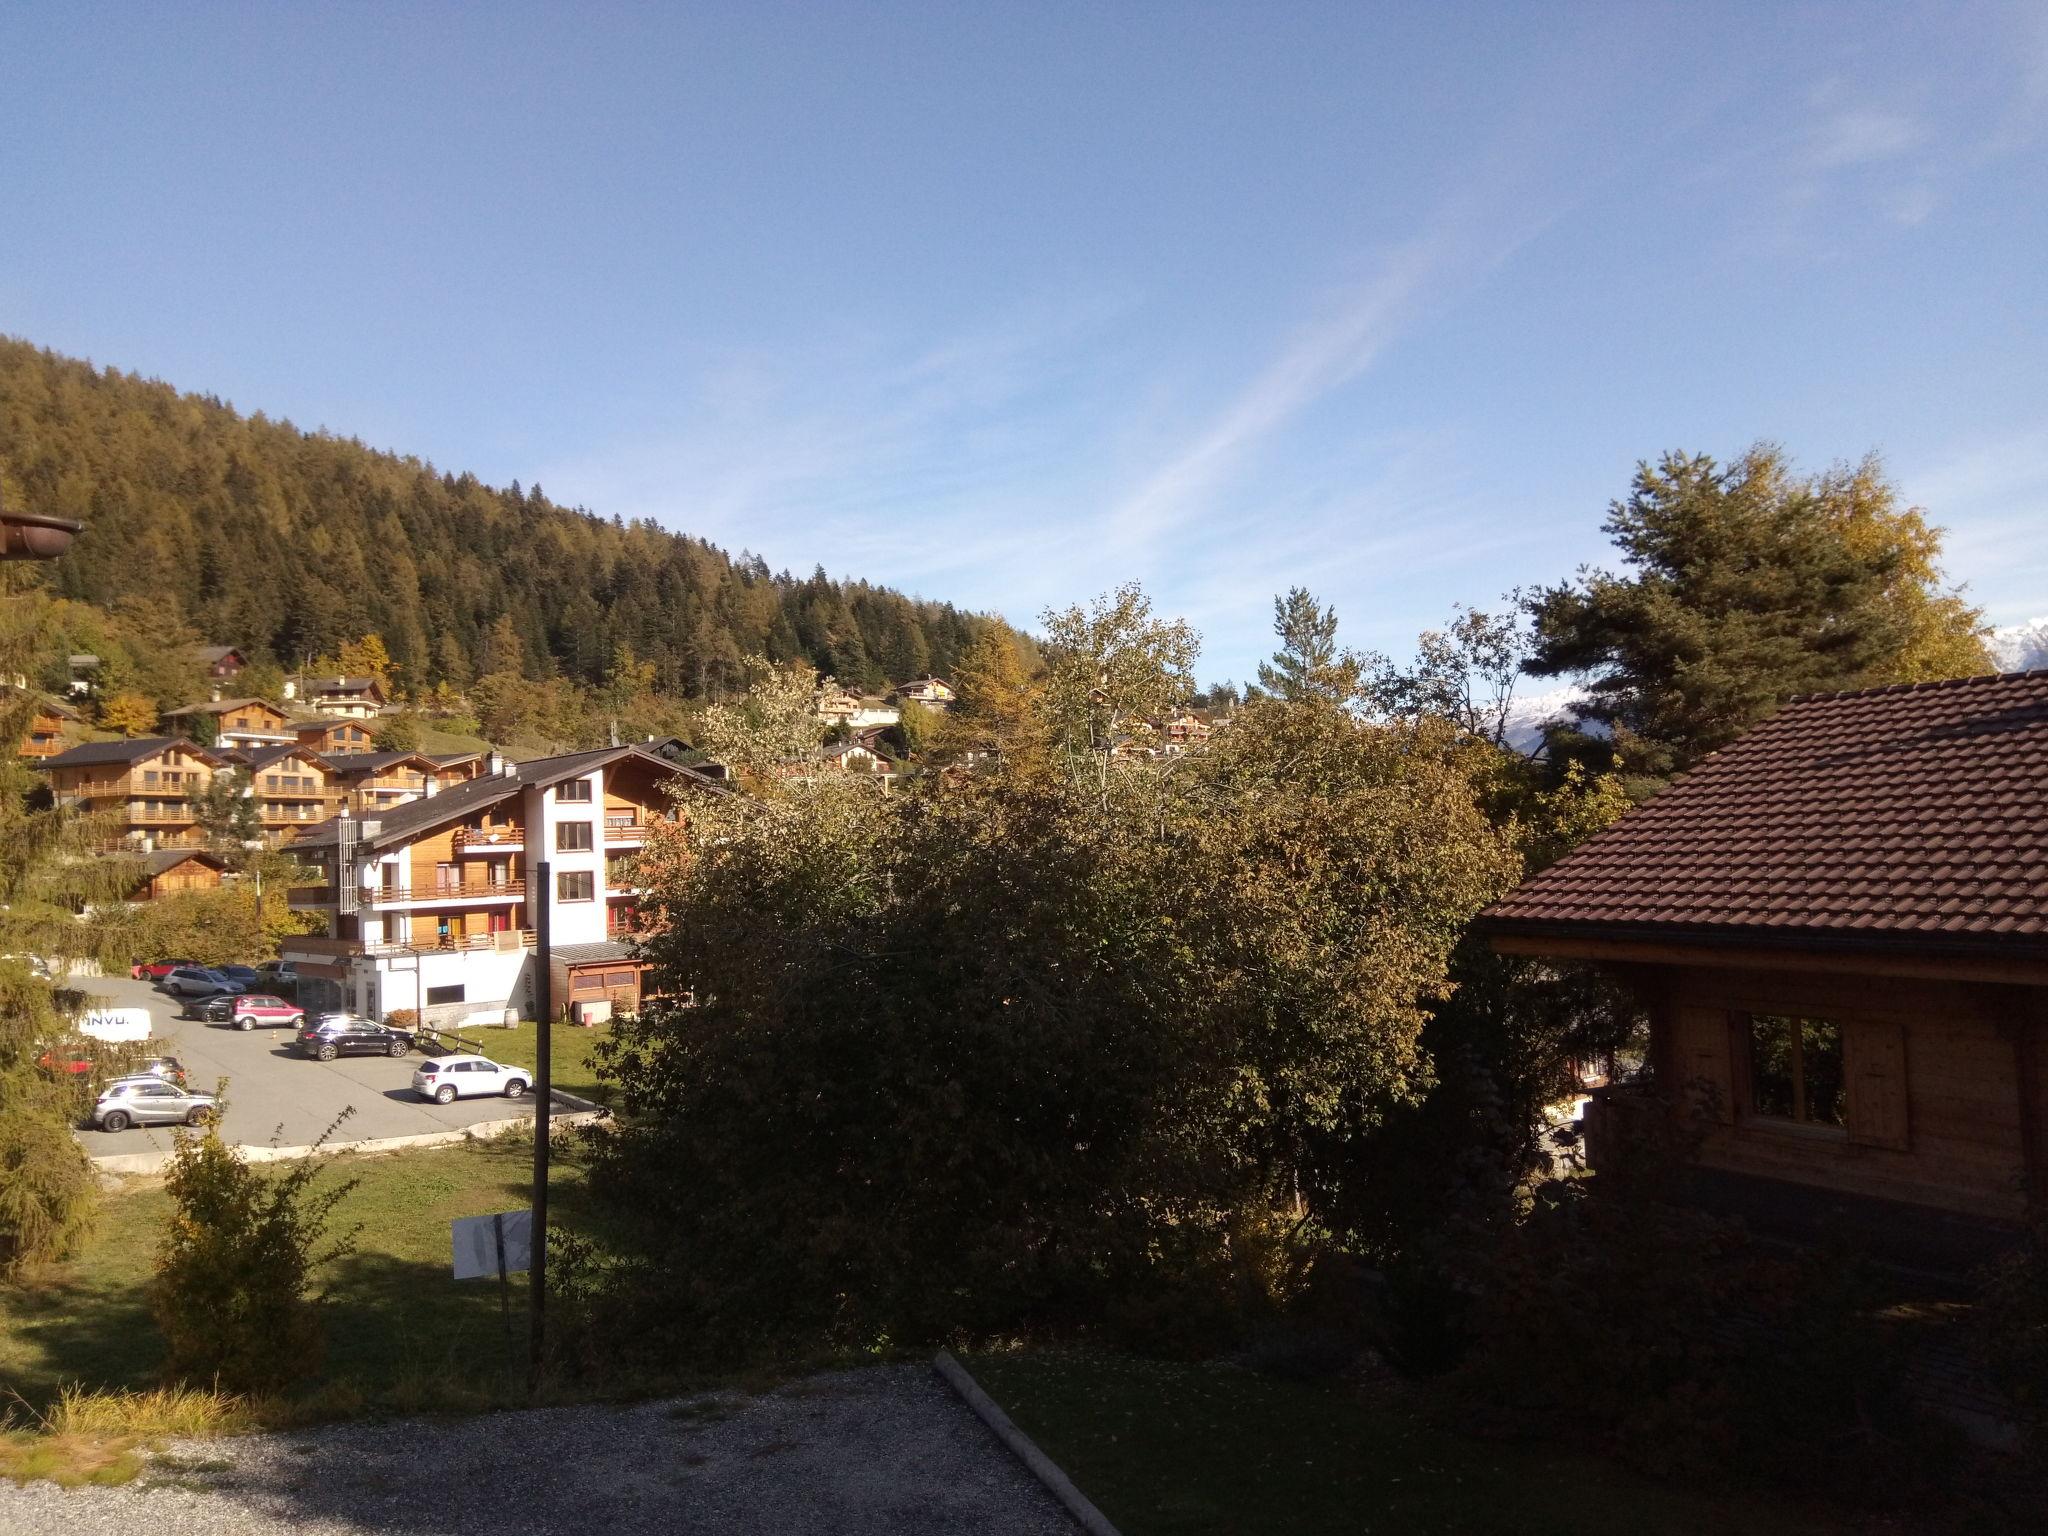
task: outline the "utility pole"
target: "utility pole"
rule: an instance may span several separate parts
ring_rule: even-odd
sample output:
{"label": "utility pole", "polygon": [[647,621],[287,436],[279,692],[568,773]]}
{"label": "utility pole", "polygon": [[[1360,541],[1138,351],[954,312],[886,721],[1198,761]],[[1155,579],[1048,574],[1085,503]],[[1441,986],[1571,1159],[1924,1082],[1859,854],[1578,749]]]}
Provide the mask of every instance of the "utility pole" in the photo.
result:
{"label": "utility pole", "polygon": [[531,1255],[529,1265],[530,1301],[529,1392],[538,1391],[544,1359],[551,1102],[551,952],[550,913],[553,894],[550,863],[545,858],[533,866],[537,888],[529,890],[536,918],[535,977],[533,991],[537,1024],[536,1105],[533,1175]]}

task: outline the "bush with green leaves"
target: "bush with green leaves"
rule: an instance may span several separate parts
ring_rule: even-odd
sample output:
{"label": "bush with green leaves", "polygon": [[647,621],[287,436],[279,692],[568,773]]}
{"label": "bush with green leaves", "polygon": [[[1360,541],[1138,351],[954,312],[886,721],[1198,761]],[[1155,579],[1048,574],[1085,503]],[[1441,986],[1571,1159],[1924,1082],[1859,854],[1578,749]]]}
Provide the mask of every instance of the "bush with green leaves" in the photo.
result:
{"label": "bush with green leaves", "polygon": [[252,1392],[277,1391],[318,1371],[324,1348],[319,1295],[311,1289],[316,1270],[352,1251],[356,1233],[328,1234],[333,1210],[357,1182],[324,1180],[325,1164],[318,1156],[301,1159],[275,1173],[254,1167],[222,1139],[216,1119],[199,1134],[179,1134],[165,1183],[174,1208],[157,1259],[150,1294],[153,1313],[167,1345],[165,1370],[169,1378]]}

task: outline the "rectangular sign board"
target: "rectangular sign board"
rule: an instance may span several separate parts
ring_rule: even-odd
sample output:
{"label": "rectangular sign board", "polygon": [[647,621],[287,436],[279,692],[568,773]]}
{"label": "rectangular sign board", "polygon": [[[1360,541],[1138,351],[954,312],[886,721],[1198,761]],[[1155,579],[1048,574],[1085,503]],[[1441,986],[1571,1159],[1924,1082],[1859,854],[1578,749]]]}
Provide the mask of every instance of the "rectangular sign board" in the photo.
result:
{"label": "rectangular sign board", "polygon": [[[489,1278],[529,1269],[531,1255],[532,1211],[520,1210],[455,1220],[452,1224],[454,1279]],[[499,1254],[502,1243],[502,1268]]]}

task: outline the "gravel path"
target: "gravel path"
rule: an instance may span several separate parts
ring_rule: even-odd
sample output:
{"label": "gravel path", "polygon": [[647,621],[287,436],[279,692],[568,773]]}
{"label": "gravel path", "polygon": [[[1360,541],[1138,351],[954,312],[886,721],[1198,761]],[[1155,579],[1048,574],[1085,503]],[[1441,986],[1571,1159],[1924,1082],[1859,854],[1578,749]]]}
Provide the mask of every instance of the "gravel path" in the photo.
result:
{"label": "gravel path", "polygon": [[0,1532],[91,1536],[156,1528],[188,1536],[248,1536],[279,1530],[322,1536],[500,1531],[628,1536],[637,1532],[913,1533],[1072,1534],[1074,1525],[926,1366],[896,1366],[819,1375],[756,1398],[727,1394],[625,1406],[579,1406],[451,1420],[388,1421],[173,1445],[134,1485],[112,1489],[0,1484]]}

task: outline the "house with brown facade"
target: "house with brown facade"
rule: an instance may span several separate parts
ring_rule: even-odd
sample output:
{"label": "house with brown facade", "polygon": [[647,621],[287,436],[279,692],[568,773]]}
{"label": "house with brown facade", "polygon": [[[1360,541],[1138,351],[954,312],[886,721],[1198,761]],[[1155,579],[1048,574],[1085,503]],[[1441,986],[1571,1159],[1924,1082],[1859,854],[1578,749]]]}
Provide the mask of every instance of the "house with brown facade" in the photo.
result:
{"label": "house with brown facade", "polygon": [[302,747],[326,757],[352,753],[367,753],[377,751],[374,741],[375,727],[357,721],[330,718],[318,720],[301,720],[294,727],[296,738]]}
{"label": "house with brown facade", "polygon": [[202,848],[155,849],[143,855],[143,872],[127,898],[132,901],[154,900],[161,896],[187,891],[219,888],[227,866],[222,858]]}
{"label": "house with brown facade", "polygon": [[[1960,1221],[2000,1226],[2023,1217],[2030,1192],[2048,1199],[2048,670],[1800,698],[1482,914],[1481,926],[1498,952],[1599,964],[1627,982],[1651,1018],[1648,1074],[1668,1112],[1703,1116],[1699,1187],[1746,1210],[1855,1212],[1887,1236],[1920,1238]],[[1585,1126],[1596,1167],[1617,1148],[1623,1119],[1652,1103],[1619,1086],[1594,1099]]]}
{"label": "house with brown facade", "polygon": [[46,695],[36,694],[35,709],[19,747],[19,756],[40,762],[64,751],[66,733],[79,724],[81,717],[78,711]]}
{"label": "house with brown facade", "polygon": [[936,709],[947,709],[957,699],[954,689],[944,680],[929,676],[900,685],[894,689],[893,696],[898,699],[911,701]]}
{"label": "house with brown facade", "polygon": [[40,761],[57,801],[87,814],[109,813],[116,819],[120,835],[133,845],[158,848],[196,846],[205,839],[190,797],[208,788],[215,772],[228,764],[224,755],[183,738],[153,737],[86,743]]}
{"label": "house with brown facade", "polygon": [[222,747],[262,750],[296,741],[296,728],[285,712],[259,698],[216,698],[163,712],[162,721],[166,730],[179,734],[192,734],[195,717],[209,716],[213,723],[215,744]]}
{"label": "house with brown facade", "polygon": [[[292,906],[323,918],[324,933],[282,941],[319,1006],[346,1006],[369,1015],[418,1008],[434,1022],[451,1025],[531,1007],[536,924],[545,908],[556,967],[552,995],[557,1011],[592,1016],[596,1006],[635,1008],[644,964],[632,957],[628,940],[640,895],[630,867],[653,825],[678,814],[668,789],[679,782],[715,794],[724,788],[641,747],[617,747],[514,764],[372,814],[336,816],[293,844],[296,858],[321,870],[322,883],[292,891]],[[537,867],[550,866],[544,887]]]}
{"label": "house with brown facade", "polygon": [[273,846],[281,846],[326,819],[337,810],[342,793],[334,781],[333,767],[322,756],[291,743],[242,754],[265,840]]}
{"label": "house with brown facade", "polygon": [[375,676],[334,676],[295,679],[287,684],[287,696],[321,714],[340,718],[371,719],[381,713],[388,700],[382,685]]}
{"label": "house with brown facade", "polygon": [[194,648],[194,656],[207,677],[216,682],[232,681],[247,665],[247,659],[238,648],[230,645],[207,645]]}

